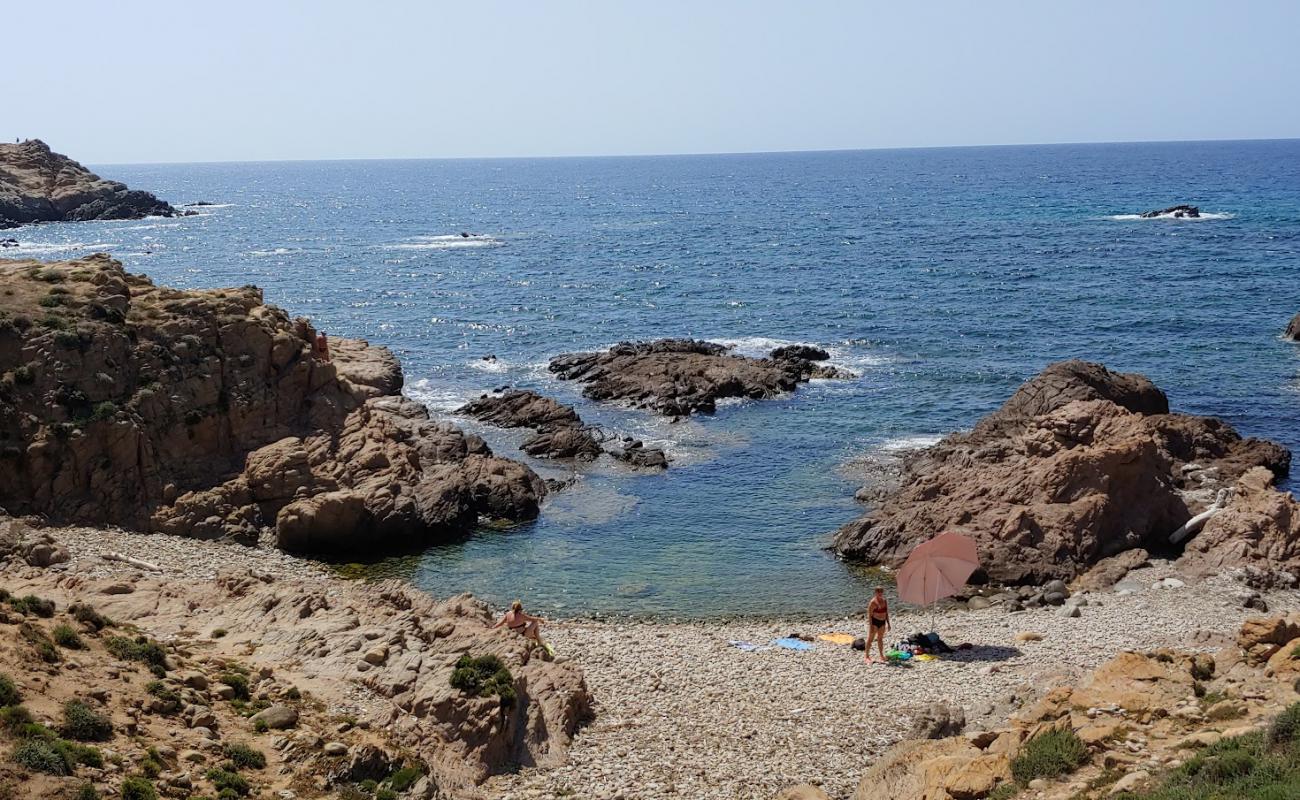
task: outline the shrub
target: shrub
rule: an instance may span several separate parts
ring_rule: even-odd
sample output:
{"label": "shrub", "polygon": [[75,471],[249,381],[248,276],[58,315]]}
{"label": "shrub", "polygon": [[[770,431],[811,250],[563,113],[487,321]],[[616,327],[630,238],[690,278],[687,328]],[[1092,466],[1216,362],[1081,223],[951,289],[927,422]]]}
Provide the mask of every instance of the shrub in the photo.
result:
{"label": "shrub", "polygon": [[25,615],[33,615],[44,618],[51,618],[55,611],[55,605],[53,601],[45,599],[30,594],[19,598],[9,598],[8,603],[18,612]]}
{"label": "shrub", "polygon": [[79,348],[82,340],[79,334],[73,331],[63,330],[58,330],[55,334],[54,339],[55,343],[61,347],[68,349]]}
{"label": "shrub", "polygon": [[113,401],[105,400],[95,405],[91,414],[91,420],[98,421],[112,419],[118,412],[118,406]]}
{"label": "shrub", "polygon": [[286,691],[284,695],[286,699],[293,700],[300,700],[302,696],[301,692],[295,685]]}
{"label": "shrub", "polygon": [[406,766],[396,771],[390,776],[386,782],[390,788],[400,793],[408,790],[419,780],[423,773],[420,768],[413,766]]}
{"label": "shrub", "polygon": [[1022,787],[1037,778],[1053,778],[1073,771],[1087,760],[1088,754],[1087,747],[1073,731],[1068,729],[1058,730],[1054,729],[1042,733],[1029,740],[1011,763],[1011,770],[1014,778]]}
{"label": "shrub", "polygon": [[123,781],[121,792],[121,800],[158,800],[158,795],[152,784],[147,779],[137,776],[130,776]]}
{"label": "shrub", "polygon": [[1017,784],[1013,783],[1003,783],[995,788],[987,797],[987,800],[1009,800],[1019,793],[1019,788]]}
{"label": "shrub", "polygon": [[222,752],[235,766],[244,768],[261,769],[266,766],[266,757],[262,752],[243,743],[232,742],[225,745]]}
{"label": "shrub", "polygon": [[13,706],[18,704],[21,700],[21,694],[11,678],[6,674],[0,673],[0,706]]}
{"label": "shrub", "polygon": [[213,630],[211,634],[211,638],[216,639],[222,638],[227,635],[228,631],[223,628],[218,628]]}
{"label": "shrub", "polygon": [[375,800],[399,800],[399,796],[396,791],[386,788],[380,788],[375,793]]}
{"label": "shrub", "polygon": [[61,776],[69,775],[73,769],[74,765],[53,741],[42,739],[26,739],[13,750],[11,757],[14,762],[32,771]]}
{"label": "shrub", "polygon": [[104,741],[112,737],[112,726],[110,720],[92,709],[81,700],[72,700],[64,704],[63,711],[64,720],[59,732],[65,737],[80,741]]}
{"label": "shrub", "polygon": [[214,768],[207,771],[206,777],[218,789],[219,793],[229,790],[241,797],[250,794],[251,787],[247,780],[235,772],[219,768]]}
{"label": "shrub", "polygon": [[85,649],[85,645],[83,641],[77,633],[70,625],[65,624],[61,624],[54,627],[52,631],[52,637],[56,644],[67,649]]}
{"label": "shrub", "polygon": [[1275,745],[1290,744],[1300,738],[1300,703],[1296,703],[1287,707],[1273,722],[1268,733],[1269,741]]}
{"label": "shrub", "polygon": [[513,677],[508,669],[496,655],[474,657],[465,654],[458,659],[450,679],[451,686],[467,694],[475,696],[489,696],[494,694],[499,697],[501,706],[512,707],[516,700]]}
{"label": "shrub", "polygon": [[217,679],[219,682],[231,687],[234,691],[234,698],[240,700],[247,701],[251,697],[247,677],[234,671],[228,671],[220,674]]}
{"label": "shrub", "polygon": [[35,273],[34,278],[43,282],[54,283],[62,283],[66,277],[64,273],[58,270],[52,269],[44,269]]}
{"label": "shrub", "polygon": [[110,653],[123,661],[137,661],[166,669],[166,653],[160,644],[145,637],[130,638],[118,636],[109,639],[106,646]]}
{"label": "shrub", "polygon": [[154,679],[145,685],[146,692],[151,695],[166,703],[174,704],[175,707],[179,707],[183,702],[179,693],[163,684],[162,681]]}
{"label": "shrub", "polygon": [[41,298],[38,302],[40,306],[48,308],[54,308],[64,305],[65,299],[62,295],[51,294]]}
{"label": "shrub", "polygon": [[99,631],[112,625],[111,620],[96,611],[92,606],[78,603],[69,607],[68,612],[78,621],[95,631]]}
{"label": "shrub", "polygon": [[253,728],[256,733],[264,733],[269,730],[269,726],[265,719],[257,718],[253,723]]}
{"label": "shrub", "polygon": [[25,623],[20,627],[20,636],[33,646],[40,658],[47,663],[58,663],[61,658],[53,642],[43,630],[33,625]]}
{"label": "shrub", "polygon": [[74,800],[100,800],[100,795],[98,791],[92,783],[85,783],[80,786]]}
{"label": "shrub", "polygon": [[34,721],[29,711],[21,705],[11,705],[0,709],[0,725],[12,732],[18,732],[26,726],[32,725]]}
{"label": "shrub", "polygon": [[25,364],[15,368],[12,372],[15,382],[21,385],[34,383],[35,375],[34,371],[30,365]]}
{"label": "shrub", "polygon": [[142,773],[147,777],[151,779],[157,778],[161,773],[163,769],[162,764],[156,758],[151,755],[140,762],[140,768]]}

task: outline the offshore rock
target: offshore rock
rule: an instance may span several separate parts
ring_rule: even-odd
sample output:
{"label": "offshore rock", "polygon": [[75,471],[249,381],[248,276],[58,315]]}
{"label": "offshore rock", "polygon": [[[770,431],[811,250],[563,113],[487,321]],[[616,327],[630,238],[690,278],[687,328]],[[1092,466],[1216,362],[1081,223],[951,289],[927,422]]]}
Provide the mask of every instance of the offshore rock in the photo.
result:
{"label": "offshore rock", "polygon": [[[1168,535],[1211,504],[1219,493],[1252,468],[1264,467],[1270,475],[1286,474],[1291,454],[1272,442],[1241,438],[1230,426],[1216,419],[1169,413],[1166,396],[1143,376],[1110,372],[1098,364],[1070,361],[1052,365],[1022,386],[1000,409],[981,420],[969,434],[955,434],[905,460],[900,485],[865,516],[839,529],[832,547],[844,557],[897,567],[916,545],[941,531],[958,530],[977,540],[985,579],[1007,584],[1040,584],[1052,579],[1071,580],[1101,560],[1136,547],[1156,552],[1169,550]],[[1277,553],[1275,547],[1248,553]]]}
{"label": "offshore rock", "polygon": [[1156,218],[1163,217],[1186,218],[1200,218],[1200,213],[1199,208],[1195,206],[1184,204],[1180,204],[1165,209],[1148,211],[1141,214],[1141,218]]}
{"label": "offshore rock", "polygon": [[812,355],[825,357],[825,351],[815,348],[794,347],[778,348],[770,358],[758,359],[732,354],[726,345],[691,339],[663,339],[646,342],[623,342],[603,352],[565,354],[552,359],[548,368],[561,379],[585,383],[583,395],[593,400],[612,401],[674,417],[715,412],[717,400],[728,398],[766,399],[794,390],[799,384],[815,378],[849,378],[853,375],[806,357]]}
{"label": "offshore rock", "polygon": [[359,341],[331,340],[332,361],[312,349],[316,334],[309,322],[264,303],[258,288],[182,291],[156,286],[103,254],[67,262],[0,261],[0,278],[10,293],[0,297],[0,459],[0,505],[15,515],[37,514],[57,523],[114,524],[131,529],[251,542],[272,528],[281,548],[309,552],[389,548],[441,540],[474,524],[481,516],[513,521],[534,518],[547,489],[539,477],[522,464],[495,457],[481,440],[447,424],[432,422],[423,407],[401,396],[401,366],[388,350]]}
{"label": "offshore rock", "polygon": [[68,157],[54,152],[42,141],[35,139],[16,144],[0,144],[0,228],[36,222],[132,219],[148,216],[174,216],[181,212],[148,192],[128,189],[124,184],[103,179]]}

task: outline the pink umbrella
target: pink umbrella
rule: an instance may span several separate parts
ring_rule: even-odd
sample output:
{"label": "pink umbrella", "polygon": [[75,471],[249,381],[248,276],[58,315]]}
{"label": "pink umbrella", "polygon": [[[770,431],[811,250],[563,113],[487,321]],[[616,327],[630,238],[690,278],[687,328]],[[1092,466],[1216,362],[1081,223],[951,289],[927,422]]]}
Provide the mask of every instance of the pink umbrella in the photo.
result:
{"label": "pink umbrella", "polygon": [[980,565],[974,541],[962,534],[947,532],[933,538],[917,546],[897,574],[897,592],[900,600],[916,605],[929,605],[954,594]]}

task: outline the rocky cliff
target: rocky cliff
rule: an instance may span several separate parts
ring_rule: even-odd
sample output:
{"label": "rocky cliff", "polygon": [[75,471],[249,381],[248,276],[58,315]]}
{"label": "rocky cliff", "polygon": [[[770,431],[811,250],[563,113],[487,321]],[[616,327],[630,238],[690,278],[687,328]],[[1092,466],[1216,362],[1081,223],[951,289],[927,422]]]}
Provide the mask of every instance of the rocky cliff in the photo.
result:
{"label": "rocky cliff", "polygon": [[[1196,516],[1233,496],[1237,479],[1254,468],[1264,468],[1264,484],[1288,471],[1291,454],[1275,443],[1242,437],[1218,419],[1170,413],[1164,393],[1140,375],[1114,373],[1097,364],[1071,361],[1054,364],[1022,386],[999,410],[980,421],[970,433],[955,434],[907,459],[898,485],[873,510],[838,531],[833,546],[842,556],[898,567],[916,544],[944,530],[959,530],[976,538],[987,578],[997,582],[1016,584],[1072,579],[1099,560],[1136,547],[1163,553],[1175,548],[1168,537]],[[1220,533],[1196,543],[1218,542],[1214,555],[1201,554],[1206,563],[1241,565],[1241,559],[1276,551],[1238,547],[1233,537]]]}
{"label": "rocky cliff", "polygon": [[41,140],[29,140],[16,144],[0,144],[0,229],[35,222],[135,219],[147,216],[173,216],[180,213],[168,203],[147,192],[129,189],[122,183],[103,179],[68,157],[54,152]]}
{"label": "rocky cliff", "polygon": [[463,530],[483,516],[511,521],[533,518],[546,491],[543,482],[523,464],[495,457],[481,440],[449,425],[431,422],[424,408],[400,396],[401,368],[389,351],[359,341],[333,340],[329,359],[312,348],[316,334],[309,323],[264,303],[258,288],[183,291],[157,286],[144,277],[131,275],[106,255],[65,262],[0,261],[0,460],[0,505],[16,515],[39,514],[54,522],[105,524],[205,538],[226,537],[250,542],[272,529],[281,548],[313,552],[381,548],[430,542]]}

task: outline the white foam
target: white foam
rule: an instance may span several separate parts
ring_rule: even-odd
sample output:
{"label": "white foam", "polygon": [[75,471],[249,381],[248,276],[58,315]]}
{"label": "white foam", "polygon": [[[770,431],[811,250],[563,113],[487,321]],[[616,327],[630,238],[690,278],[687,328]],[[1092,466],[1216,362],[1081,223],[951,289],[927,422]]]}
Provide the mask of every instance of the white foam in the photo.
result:
{"label": "white foam", "polygon": [[944,437],[937,435],[928,435],[916,435],[891,439],[886,441],[880,445],[880,449],[884,451],[894,453],[922,449],[938,443]]}
{"label": "white foam", "polygon": [[498,358],[491,359],[479,358],[466,363],[470,368],[484,372],[497,374],[506,372],[511,369],[511,365],[507,362]]}
{"label": "white foam", "polygon": [[80,242],[44,243],[32,243],[20,242],[17,248],[6,248],[1,252],[21,255],[32,254],[43,254],[76,251],[80,250],[107,251],[116,245],[104,242],[90,243]]}
{"label": "white foam", "polygon": [[257,257],[264,257],[284,255],[299,251],[295,249],[280,247],[269,250],[257,250],[249,251],[246,255]]}
{"label": "white foam", "polygon": [[423,404],[433,412],[451,413],[473,400],[477,399],[483,392],[450,387],[426,378],[414,381],[405,387],[405,394],[412,399]]}
{"label": "white foam", "polygon": [[1153,220],[1168,220],[1193,222],[1205,220],[1221,220],[1235,218],[1234,214],[1223,212],[1201,212],[1198,217],[1177,217],[1172,214],[1162,214],[1152,217],[1145,217],[1140,214],[1125,214],[1111,215],[1105,218],[1116,221]]}
{"label": "white foam", "polygon": [[448,235],[414,236],[399,243],[383,245],[383,249],[408,250],[439,250],[490,247],[504,246],[505,242],[487,235],[473,234],[466,236],[452,234]]}
{"label": "white foam", "polygon": [[187,204],[181,207],[186,209],[201,208],[209,209],[233,207],[237,204],[231,203],[204,203],[202,204]]}

